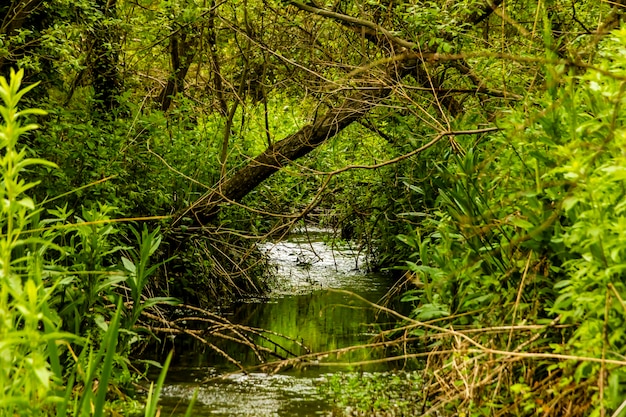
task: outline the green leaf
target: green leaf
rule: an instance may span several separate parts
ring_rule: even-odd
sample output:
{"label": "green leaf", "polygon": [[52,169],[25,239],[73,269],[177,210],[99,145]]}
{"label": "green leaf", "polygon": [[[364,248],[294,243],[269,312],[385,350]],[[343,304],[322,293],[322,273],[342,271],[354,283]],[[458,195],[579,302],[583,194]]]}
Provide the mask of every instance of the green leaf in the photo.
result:
{"label": "green leaf", "polygon": [[170,352],[168,355],[160,373],[155,386],[151,386],[149,391],[149,395],[144,413],[145,417],[155,417],[157,414],[158,408],[157,410],[158,401],[162,387],[164,383],[167,372],[173,356],[173,352]]}
{"label": "green leaf", "polygon": [[35,209],[35,205],[32,199],[27,197],[22,199],[17,203],[17,204],[31,210],[33,210]]}
{"label": "green leaf", "polygon": [[109,277],[108,277],[98,284],[95,288],[96,293],[99,293],[103,291],[111,289],[112,287],[121,282],[127,281],[127,277],[123,275],[114,275]]}
{"label": "green leaf", "polygon": [[515,217],[510,220],[512,224],[525,230],[529,230],[534,228],[535,226],[534,224],[524,219],[517,217]]}
{"label": "green leaf", "polygon": [[449,316],[450,314],[448,306],[443,305],[438,303],[433,303],[429,304],[426,304],[414,310],[413,314],[416,320],[425,321],[436,319]]}
{"label": "green leaf", "polygon": [[122,305],[119,301],[115,314],[103,339],[103,343],[100,349],[105,352],[96,398],[94,405],[94,412],[93,417],[102,417],[104,409],[104,405],[108,391],[108,386],[109,380],[113,371],[114,364],[113,359],[117,352],[118,336],[120,325],[120,321],[122,309]]}
{"label": "green leaf", "polygon": [[128,271],[132,273],[136,273],[136,267],[134,263],[127,258],[123,256],[121,258],[124,268]]}
{"label": "green leaf", "polygon": [[571,197],[567,197],[562,200],[562,205],[565,211],[569,211],[579,202],[579,198],[575,196],[569,196]]}

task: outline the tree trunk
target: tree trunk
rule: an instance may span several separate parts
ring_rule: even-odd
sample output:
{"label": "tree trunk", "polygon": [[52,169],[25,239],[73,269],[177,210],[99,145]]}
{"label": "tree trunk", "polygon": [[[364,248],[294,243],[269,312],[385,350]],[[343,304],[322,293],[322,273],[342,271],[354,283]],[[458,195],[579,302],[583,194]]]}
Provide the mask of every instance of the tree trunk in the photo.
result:
{"label": "tree trunk", "polygon": [[[214,189],[196,201],[193,205],[186,209],[185,213],[191,212],[195,222],[199,225],[210,223],[218,212],[220,204],[231,201],[239,201],[269,177],[295,160],[307,154],[354,122],[359,120],[363,117],[392,93],[394,82],[383,85],[379,84],[366,85],[361,89],[347,98],[338,106],[329,110],[320,118],[313,123],[304,127],[297,132],[275,143],[237,172],[231,177],[217,184]],[[407,75],[416,67],[393,68],[389,73],[396,81]]]}
{"label": "tree trunk", "polygon": [[170,108],[173,98],[176,94],[184,92],[184,82],[196,52],[196,45],[197,41],[196,37],[192,35],[192,31],[196,28],[192,27],[190,31],[189,28],[181,28],[179,32],[173,33],[170,37],[170,57],[172,68],[172,73],[168,79],[166,85],[157,98],[159,104],[162,111],[166,111]]}
{"label": "tree trunk", "polygon": [[[0,6],[0,16],[3,16],[0,22],[0,34],[8,38],[14,35],[25,26],[31,30],[39,30],[43,29],[42,14],[41,9],[43,5],[43,0],[19,0]],[[17,50],[13,50],[14,46],[10,47],[9,54],[5,57],[0,56],[0,74],[7,75],[10,67],[14,67],[17,60],[13,55],[17,54],[24,55],[30,52],[34,48],[35,42],[26,42],[20,45]]]}
{"label": "tree trunk", "polygon": [[[362,86],[358,91],[345,99],[340,105],[331,109],[318,120],[286,138],[275,143],[237,172],[231,178],[221,180],[213,189],[183,211],[174,224],[184,215],[191,215],[197,225],[202,226],[214,220],[221,204],[228,202],[238,202],[269,177],[293,161],[307,154],[354,122],[361,119],[391,94],[401,79],[408,75],[413,74],[418,82],[436,94],[440,83],[430,77],[419,60],[403,60],[401,56],[396,56],[396,64],[389,67],[384,81],[372,75],[371,84]],[[288,2],[304,11],[334,19],[347,26],[353,26],[374,31],[375,33],[362,32],[371,43],[391,42],[401,48],[412,49],[414,45],[399,38],[372,23],[296,1]],[[484,6],[470,18],[473,23],[484,20],[499,6],[501,0],[487,0]],[[438,98],[449,113],[456,115],[463,111],[462,106],[453,96],[446,95]],[[384,35],[382,39],[379,34]]]}
{"label": "tree trunk", "polygon": [[122,81],[118,66],[120,46],[120,42],[116,19],[117,17],[116,0],[96,0],[95,5],[96,9],[101,13],[101,17],[94,30],[93,37],[93,48],[94,58],[91,66],[92,76],[92,84],[94,91],[95,109],[102,113],[108,113],[118,107],[118,98],[122,89]]}

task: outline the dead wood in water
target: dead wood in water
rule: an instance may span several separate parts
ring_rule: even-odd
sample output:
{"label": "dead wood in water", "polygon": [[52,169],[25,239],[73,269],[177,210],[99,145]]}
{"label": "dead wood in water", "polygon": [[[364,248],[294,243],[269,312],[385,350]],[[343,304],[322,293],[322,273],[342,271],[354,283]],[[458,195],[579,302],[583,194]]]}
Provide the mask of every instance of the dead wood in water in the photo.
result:
{"label": "dead wood in water", "polygon": [[[302,342],[284,335],[272,331],[234,323],[216,313],[192,305],[179,304],[174,307],[185,314],[175,318],[167,318],[162,310],[153,313],[145,311],[141,312],[144,322],[140,325],[155,334],[171,336],[188,336],[221,356],[229,362],[239,368],[241,372],[248,373],[241,363],[215,344],[217,340],[225,341],[242,345],[248,347],[255,355],[260,364],[266,364],[269,358],[276,358],[280,360],[286,360],[290,357],[297,357],[298,355],[292,352],[280,343],[270,338],[272,336],[297,345],[306,352],[311,352]],[[274,349],[267,348],[254,342],[252,337],[258,337],[274,345]],[[278,354],[278,349],[285,351],[287,355]]]}

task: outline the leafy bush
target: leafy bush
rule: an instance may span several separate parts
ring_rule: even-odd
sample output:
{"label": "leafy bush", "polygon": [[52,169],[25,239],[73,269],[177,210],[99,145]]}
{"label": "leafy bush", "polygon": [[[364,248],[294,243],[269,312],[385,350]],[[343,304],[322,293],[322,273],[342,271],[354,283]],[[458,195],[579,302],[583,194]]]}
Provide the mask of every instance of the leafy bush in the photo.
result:
{"label": "leafy bush", "polygon": [[[600,56],[594,66],[578,73],[561,66],[546,64],[547,91],[541,96],[532,98],[533,104],[512,113],[502,124],[504,131],[440,166],[440,182],[449,186],[439,190],[436,206],[413,232],[399,236],[414,252],[414,258],[407,265],[410,280],[417,286],[403,298],[413,305],[412,318],[443,326],[441,335],[452,337],[445,345],[459,353],[430,360],[440,381],[456,381],[433,386],[432,407],[457,412],[460,406],[473,415],[492,415],[495,406],[513,415],[564,415],[601,414],[618,409],[624,402],[626,375],[624,371],[626,309],[624,275],[626,262],[624,214],[626,210],[626,114],[623,110],[626,74],[626,29],[621,29],[602,43]],[[428,345],[436,351],[443,349],[440,337]],[[417,326],[413,334],[428,338],[423,328]],[[455,332],[462,325],[475,330]],[[481,376],[480,380],[472,379],[471,372]],[[495,351],[500,360],[491,359]]]}
{"label": "leafy bush", "polygon": [[[158,230],[134,232],[140,248],[134,254],[121,258],[124,269],[110,262],[125,248],[115,245],[110,237],[117,232],[108,215],[112,209],[102,204],[98,210],[82,210],[82,218],[75,216],[76,224],[67,223],[71,212],[64,208],[51,210],[52,218],[43,220],[43,209],[29,194],[38,183],[25,181],[22,177],[34,164],[53,168],[54,164],[45,160],[29,158],[26,150],[18,144],[18,138],[38,126],[21,122],[26,116],[45,114],[40,109],[17,110],[21,97],[37,85],[19,90],[24,71],[11,72],[10,82],[0,76],[0,97],[4,103],[0,110],[4,122],[0,127],[0,148],[3,152],[0,164],[1,185],[0,248],[0,388],[0,414],[15,416],[50,415],[101,416],[105,412],[111,388],[128,379],[133,380],[128,367],[128,353],[137,336],[134,327],[142,310],[160,302],[171,302],[171,299],[144,299],[144,289],[156,267],[149,265],[150,257],[160,245]],[[149,398],[145,416],[156,415],[157,395]],[[129,295],[124,302],[123,283],[129,286]]]}

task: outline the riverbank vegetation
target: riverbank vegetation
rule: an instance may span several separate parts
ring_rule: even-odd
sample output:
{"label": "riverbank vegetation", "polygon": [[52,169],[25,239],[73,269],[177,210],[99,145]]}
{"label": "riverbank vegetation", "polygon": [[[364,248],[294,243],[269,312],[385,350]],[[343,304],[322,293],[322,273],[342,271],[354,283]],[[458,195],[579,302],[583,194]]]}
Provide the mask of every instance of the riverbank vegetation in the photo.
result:
{"label": "riverbank vegetation", "polygon": [[270,273],[256,242],[284,237],[292,227],[314,223],[336,228],[338,238],[357,242],[371,269],[384,269],[399,276],[387,298],[399,298],[409,307],[400,328],[379,337],[403,347],[396,360],[425,359],[420,404],[423,415],[626,415],[624,245],[626,198],[624,105],[626,30],[621,27],[624,1],[377,1],[344,0],[320,2],[257,0],[215,1],[104,1],[83,2],[19,0],[0,6],[0,73],[7,78],[2,85],[2,194],[0,372],[0,409],[10,415],[101,412],[111,399],[131,395],[138,373],[127,360],[134,347],[151,335],[138,322],[152,306],[183,301],[201,308],[266,290]]}
{"label": "riverbank vegetation", "polygon": [[[174,299],[158,298],[144,298],[144,287],[157,266],[149,266],[150,258],[159,246],[158,231],[134,231],[137,249],[113,245],[112,237],[117,231],[107,215],[107,207],[102,204],[98,210],[83,210],[83,218],[75,217],[75,224],[67,221],[68,214],[60,209],[44,212],[44,203],[36,203],[30,193],[40,184],[25,179],[30,168],[36,166],[58,169],[54,164],[43,159],[30,158],[18,139],[38,126],[23,121],[30,116],[47,114],[39,109],[18,109],[19,102],[36,84],[20,89],[23,71],[11,72],[9,81],[0,76],[0,97],[5,105],[0,105],[3,123],[0,127],[0,145],[3,155],[0,161],[2,212],[1,224],[3,234],[0,243],[0,312],[1,316],[0,337],[0,415],[7,416],[59,415],[98,416],[119,412],[137,412],[139,407],[123,400],[122,390],[130,390],[141,374],[127,360],[133,345],[141,339],[135,329],[141,311],[158,303],[172,303]],[[157,416],[156,401],[162,380],[155,389],[150,388],[145,411],[146,416]],[[109,263],[113,254],[120,257],[125,269]],[[107,402],[111,388],[119,401]],[[117,287],[124,281],[128,293],[120,292]]]}

